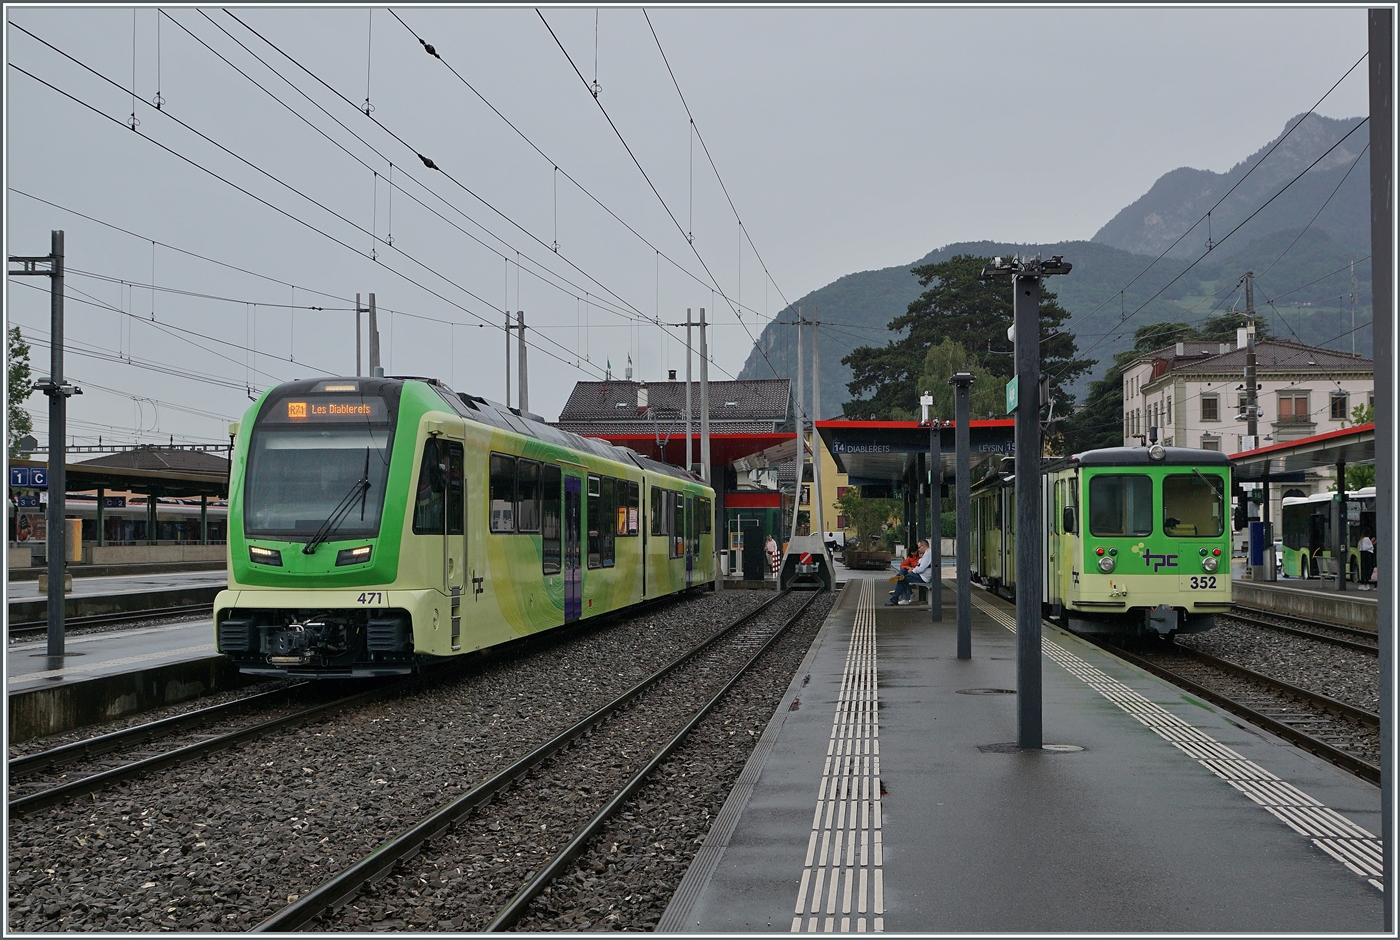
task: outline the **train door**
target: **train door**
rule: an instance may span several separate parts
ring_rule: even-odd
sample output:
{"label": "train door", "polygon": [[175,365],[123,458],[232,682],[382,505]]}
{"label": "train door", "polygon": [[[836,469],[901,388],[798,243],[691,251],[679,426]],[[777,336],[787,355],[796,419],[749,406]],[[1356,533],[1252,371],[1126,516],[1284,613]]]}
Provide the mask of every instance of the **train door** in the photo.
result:
{"label": "train door", "polygon": [[451,648],[455,651],[461,649],[461,605],[466,583],[467,562],[466,487],[464,471],[463,443],[448,441],[446,445],[447,485],[444,542],[444,582],[450,602]]}
{"label": "train door", "polygon": [[695,555],[695,545],[698,540],[696,536],[696,524],[693,498],[686,496],[685,500],[684,517],[684,541],[686,582],[687,588],[692,584]]}
{"label": "train door", "polygon": [[577,476],[566,475],[564,479],[564,542],[563,551],[564,603],[565,622],[575,621],[581,617],[582,609],[582,522],[583,480]]}
{"label": "train door", "polygon": [[[644,600],[647,593],[647,579],[648,559],[647,555],[648,539],[651,528],[648,514],[640,505],[640,501],[650,496],[645,476],[643,476],[638,493],[639,508],[636,528],[641,540],[640,564],[641,568],[641,595]],[[655,510],[654,505],[650,511],[654,514]]]}

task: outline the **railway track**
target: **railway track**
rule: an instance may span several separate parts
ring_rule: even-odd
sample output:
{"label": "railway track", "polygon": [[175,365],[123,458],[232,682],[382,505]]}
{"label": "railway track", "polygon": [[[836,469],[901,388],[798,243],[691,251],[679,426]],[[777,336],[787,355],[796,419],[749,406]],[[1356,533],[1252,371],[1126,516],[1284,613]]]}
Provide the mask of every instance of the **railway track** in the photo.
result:
{"label": "railway track", "polygon": [[[364,701],[393,692],[414,679],[379,684],[371,689],[299,707],[295,700],[313,691],[313,683],[301,683],[20,757],[8,761],[11,798],[6,805],[12,818],[71,800],[156,771],[217,752],[266,735],[329,715]],[[211,724],[231,720],[237,727],[213,733],[202,730]],[[274,717],[251,721],[237,721],[269,712],[279,712]],[[161,740],[171,746],[153,749],[148,745]],[[82,766],[91,761],[97,766]]]}
{"label": "railway track", "polygon": [[[152,609],[140,611],[83,616],[65,618],[65,628],[74,630],[88,628],[96,629],[161,619],[182,618],[194,618],[212,614],[212,604],[195,604]],[[7,632],[10,642],[46,635],[47,620],[9,623]]]}
{"label": "railway track", "polygon": [[1216,704],[1374,784],[1380,785],[1379,752],[1379,715],[1250,670],[1246,667],[1173,643],[1167,649],[1130,651],[1104,642],[1105,648],[1134,664]]}
{"label": "railway track", "polygon": [[[530,811],[530,802],[547,793],[583,793],[597,810],[570,835],[549,837],[557,848],[520,882],[509,887],[491,883],[462,889],[481,900],[510,891],[507,901],[492,914],[487,900],[474,928],[497,932],[513,926],[535,899],[583,853],[596,833],[643,787],[652,771],[670,756],[750,669],[798,620],[821,594],[814,593],[801,604],[793,603],[801,597],[786,591],[734,620],[580,721],[474,787],[259,924],[255,930],[283,932],[318,926],[335,930],[335,915],[367,888],[399,873],[416,897],[417,873],[405,864],[421,855],[413,867],[424,866],[436,840],[449,841],[481,821],[472,819],[491,804],[496,818],[482,828],[501,829],[501,820],[538,819]],[[665,740],[646,760],[636,750],[626,761],[627,779],[610,783],[599,795],[582,755],[571,761],[570,747],[590,737],[604,739],[591,745],[603,751],[619,745],[629,750],[658,735]],[[652,720],[670,704],[699,697],[698,707],[689,708],[678,730],[670,723],[660,732]],[[684,686],[686,680],[705,687],[703,694]],[[460,861],[468,851],[459,849],[451,855]],[[393,895],[398,884],[388,884],[384,893]],[[543,824],[534,835],[544,841]],[[499,881],[500,872],[484,876]]]}
{"label": "railway track", "polygon": [[1222,615],[1239,622],[1371,654],[1378,655],[1377,632],[1332,624],[1300,617],[1236,605],[1228,614]]}

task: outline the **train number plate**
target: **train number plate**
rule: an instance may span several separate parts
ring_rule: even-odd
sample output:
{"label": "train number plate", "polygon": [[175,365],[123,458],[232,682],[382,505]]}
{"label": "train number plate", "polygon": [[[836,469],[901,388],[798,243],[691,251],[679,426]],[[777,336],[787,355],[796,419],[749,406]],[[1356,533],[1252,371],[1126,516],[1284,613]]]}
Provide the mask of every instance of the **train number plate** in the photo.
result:
{"label": "train number plate", "polygon": [[1197,576],[1179,576],[1179,588],[1184,591],[1219,590],[1224,588],[1223,576],[1218,575],[1201,575]]}
{"label": "train number plate", "polygon": [[376,592],[364,592],[358,595],[358,602],[363,605],[381,605],[385,604],[383,592],[374,591]]}

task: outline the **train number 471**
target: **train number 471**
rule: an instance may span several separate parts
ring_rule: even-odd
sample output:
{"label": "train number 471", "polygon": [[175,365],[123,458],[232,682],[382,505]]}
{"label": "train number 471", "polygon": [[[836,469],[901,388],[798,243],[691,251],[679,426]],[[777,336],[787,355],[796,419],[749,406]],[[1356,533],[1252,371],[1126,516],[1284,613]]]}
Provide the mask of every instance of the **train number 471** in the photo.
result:
{"label": "train number 471", "polygon": [[384,604],[383,592],[374,591],[376,592],[364,592],[359,595],[358,602],[365,605],[380,604]]}

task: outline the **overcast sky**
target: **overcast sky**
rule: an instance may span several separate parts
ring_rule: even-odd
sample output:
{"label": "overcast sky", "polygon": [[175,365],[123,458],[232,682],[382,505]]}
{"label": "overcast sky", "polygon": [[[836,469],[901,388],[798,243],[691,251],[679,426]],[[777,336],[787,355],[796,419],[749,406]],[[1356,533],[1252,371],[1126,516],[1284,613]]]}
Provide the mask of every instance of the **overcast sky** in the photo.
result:
{"label": "overcast sky", "polygon": [[[801,295],[850,272],[910,262],[947,243],[981,238],[1038,243],[1088,237],[1165,172],[1184,165],[1223,172],[1282,131],[1366,52],[1366,9],[652,9],[649,19],[747,236],[710,167],[641,8],[448,8],[230,9],[246,26],[216,8],[40,8],[6,7],[6,246],[10,254],[47,254],[50,229],[67,231],[67,371],[86,391],[69,409],[72,440],[217,442],[258,392],[284,379],[355,372],[354,295],[376,292],[386,372],[438,376],[458,390],[504,399],[502,310],[524,310],[530,328],[530,408],[553,421],[577,379],[623,374],[629,352],[643,380],[683,367],[683,346],[651,322],[674,323],[703,306],[715,322],[712,377],[737,374],[764,320]],[[10,277],[5,315],[34,343],[35,376],[48,373],[48,281]],[[1366,114],[1366,70],[1360,67],[1317,110],[1333,118]],[[37,438],[47,440],[44,398],[33,397]],[[133,233],[128,235],[28,197],[32,195]]]}

